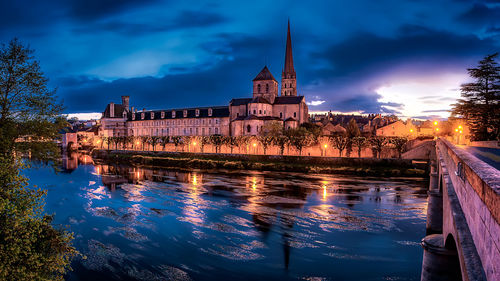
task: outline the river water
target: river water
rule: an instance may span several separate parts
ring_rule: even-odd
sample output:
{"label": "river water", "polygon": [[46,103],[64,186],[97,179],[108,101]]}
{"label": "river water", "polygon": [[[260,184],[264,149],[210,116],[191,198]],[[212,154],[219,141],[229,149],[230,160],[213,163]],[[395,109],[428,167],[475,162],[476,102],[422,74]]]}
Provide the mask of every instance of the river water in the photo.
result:
{"label": "river water", "polygon": [[67,280],[420,280],[422,252],[419,242],[425,235],[426,199],[426,183],[425,179],[379,178],[358,178],[350,176],[244,171],[206,171],[194,170],[182,171],[123,166],[93,165],[91,159],[80,157],[79,162],[64,162],[66,169],[58,173],[47,167],[33,167],[23,172],[31,179],[30,184],[48,190],[45,211],[55,214],[54,223],[67,226],[75,235],[74,245],[87,258],[74,260],[73,269],[67,276]]}

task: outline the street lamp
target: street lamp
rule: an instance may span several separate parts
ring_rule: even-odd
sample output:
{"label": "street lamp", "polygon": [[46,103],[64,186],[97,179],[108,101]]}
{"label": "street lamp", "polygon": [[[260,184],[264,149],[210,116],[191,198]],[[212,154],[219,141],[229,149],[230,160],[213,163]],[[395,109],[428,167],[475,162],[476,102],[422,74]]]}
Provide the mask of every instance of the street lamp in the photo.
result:
{"label": "street lamp", "polygon": [[436,127],[438,125],[438,121],[434,121],[433,123]]}

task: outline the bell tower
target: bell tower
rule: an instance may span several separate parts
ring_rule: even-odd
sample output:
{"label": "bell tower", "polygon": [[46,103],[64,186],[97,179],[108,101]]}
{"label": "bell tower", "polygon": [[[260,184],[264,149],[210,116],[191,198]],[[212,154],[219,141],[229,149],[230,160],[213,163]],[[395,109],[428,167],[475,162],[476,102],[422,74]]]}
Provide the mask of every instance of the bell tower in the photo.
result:
{"label": "bell tower", "polygon": [[290,25],[290,21],[288,21],[288,25],[286,45],[285,62],[284,68],[282,72],[281,91],[281,96],[297,96],[296,81],[296,75],[293,64],[292,46],[291,42]]}

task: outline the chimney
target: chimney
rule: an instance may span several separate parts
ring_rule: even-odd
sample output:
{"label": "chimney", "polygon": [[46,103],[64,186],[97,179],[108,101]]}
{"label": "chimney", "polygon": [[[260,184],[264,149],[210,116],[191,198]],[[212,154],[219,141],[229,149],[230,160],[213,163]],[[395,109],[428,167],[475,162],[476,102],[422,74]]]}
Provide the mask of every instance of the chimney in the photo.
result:
{"label": "chimney", "polygon": [[128,112],[129,108],[129,96],[122,96],[122,104]]}
{"label": "chimney", "polygon": [[134,112],[134,107],[131,107],[131,112]]}
{"label": "chimney", "polygon": [[143,108],[142,112],[145,112],[146,110],[147,109]]}
{"label": "chimney", "polygon": [[110,108],[110,117],[114,117],[114,103],[112,102],[109,104]]}

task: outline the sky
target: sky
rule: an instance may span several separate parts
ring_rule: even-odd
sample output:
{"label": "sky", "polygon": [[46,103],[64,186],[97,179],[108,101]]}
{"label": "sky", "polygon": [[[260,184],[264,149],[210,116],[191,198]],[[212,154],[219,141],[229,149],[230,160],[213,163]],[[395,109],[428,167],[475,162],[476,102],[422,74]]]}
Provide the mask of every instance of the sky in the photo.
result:
{"label": "sky", "polygon": [[0,19],[0,42],[6,43],[15,36],[33,49],[50,84],[65,105],[65,113],[85,113],[102,112],[108,102],[121,103],[121,95],[129,95],[131,105],[139,109],[160,109],[220,105],[227,105],[231,99],[251,96],[252,80],[266,64],[279,82],[284,62],[287,20],[291,23],[294,64],[297,73],[298,93],[305,96],[311,113],[325,111],[394,114],[402,117],[431,118],[447,117],[452,104],[460,95],[460,84],[468,81],[467,68],[474,67],[483,56],[500,51],[500,0],[410,0],[296,1],[292,0],[256,1],[92,0],[1,0]]}

